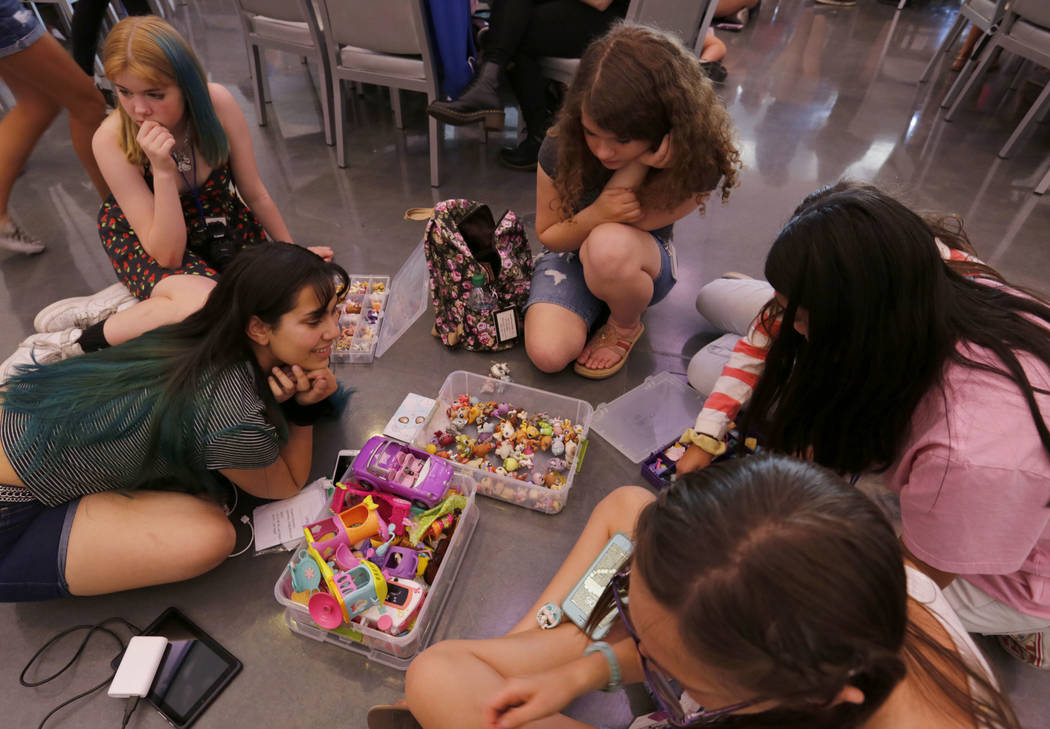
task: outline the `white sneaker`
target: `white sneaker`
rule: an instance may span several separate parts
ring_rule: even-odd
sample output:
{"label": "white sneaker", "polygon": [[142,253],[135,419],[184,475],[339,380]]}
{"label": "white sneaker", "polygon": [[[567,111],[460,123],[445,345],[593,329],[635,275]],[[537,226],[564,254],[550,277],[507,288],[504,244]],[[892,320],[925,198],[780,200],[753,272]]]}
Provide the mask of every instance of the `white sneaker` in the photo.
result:
{"label": "white sneaker", "polygon": [[0,248],[29,255],[38,254],[44,251],[46,247],[44,243],[25,232],[10,219],[6,223],[0,224]]}
{"label": "white sneaker", "polygon": [[41,310],[34,320],[34,327],[37,332],[58,332],[72,328],[84,329],[138,302],[137,300],[122,283],[118,282],[92,295],[67,298],[55,302]]}
{"label": "white sneaker", "polygon": [[25,339],[11,356],[0,365],[0,383],[6,382],[15,372],[15,368],[20,365],[47,364],[85,353],[78,342],[82,333],[82,329],[72,328],[59,332],[51,332],[34,334]]}

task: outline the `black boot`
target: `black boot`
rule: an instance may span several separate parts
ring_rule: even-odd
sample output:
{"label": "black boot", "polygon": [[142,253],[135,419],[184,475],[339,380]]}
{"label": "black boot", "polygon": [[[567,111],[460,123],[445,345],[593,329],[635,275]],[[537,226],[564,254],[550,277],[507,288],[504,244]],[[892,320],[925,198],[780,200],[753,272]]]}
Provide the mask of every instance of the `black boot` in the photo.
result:
{"label": "black boot", "polygon": [[538,154],[543,138],[529,135],[516,147],[504,147],[499,154],[499,159],[502,164],[513,169],[528,170],[535,170],[537,166]]}
{"label": "black boot", "polygon": [[469,124],[484,120],[487,129],[502,129],[504,121],[503,106],[499,96],[500,67],[491,62],[483,62],[474,79],[456,101],[434,101],[428,107],[428,114],[448,124],[457,125]]}

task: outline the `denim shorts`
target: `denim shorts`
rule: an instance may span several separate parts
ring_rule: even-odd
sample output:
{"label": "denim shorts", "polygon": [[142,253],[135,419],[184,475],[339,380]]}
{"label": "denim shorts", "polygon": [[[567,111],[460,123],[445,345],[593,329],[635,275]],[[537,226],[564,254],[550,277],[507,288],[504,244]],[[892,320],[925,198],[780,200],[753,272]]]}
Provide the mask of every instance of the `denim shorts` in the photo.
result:
{"label": "denim shorts", "polygon": [[65,577],[66,559],[69,535],[79,501],[77,499],[57,507],[49,507],[37,501],[19,502],[0,502],[0,602],[16,602],[54,599],[71,596]]}
{"label": "denim shorts", "polygon": [[[606,304],[591,293],[586,284],[582,263],[577,251],[559,253],[546,251],[536,262],[526,309],[534,303],[552,303],[567,309],[581,317],[589,330],[607,310]],[[658,246],[661,258],[661,269],[653,282],[654,290],[649,305],[654,305],[667,296],[676,283],[673,244],[650,232]]]}
{"label": "denim shorts", "polygon": [[45,33],[45,28],[39,21],[33,11],[25,6],[18,0],[0,0],[0,58],[26,49],[38,40]]}

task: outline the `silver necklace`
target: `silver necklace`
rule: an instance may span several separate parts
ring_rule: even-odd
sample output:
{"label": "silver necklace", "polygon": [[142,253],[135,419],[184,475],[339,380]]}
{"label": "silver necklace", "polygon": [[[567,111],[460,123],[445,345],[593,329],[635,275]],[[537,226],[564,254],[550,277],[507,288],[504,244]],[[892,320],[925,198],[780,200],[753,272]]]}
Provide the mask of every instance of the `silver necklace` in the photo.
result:
{"label": "silver necklace", "polygon": [[183,140],[182,148],[177,147],[173,149],[171,153],[176,165],[177,171],[184,173],[189,171],[193,168],[194,152],[190,140],[189,130],[187,130]]}

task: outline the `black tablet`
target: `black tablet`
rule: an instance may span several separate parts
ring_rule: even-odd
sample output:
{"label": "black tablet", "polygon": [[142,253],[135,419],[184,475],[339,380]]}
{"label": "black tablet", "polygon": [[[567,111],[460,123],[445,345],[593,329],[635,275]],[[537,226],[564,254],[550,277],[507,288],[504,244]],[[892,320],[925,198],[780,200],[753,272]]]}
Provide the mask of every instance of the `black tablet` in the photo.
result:
{"label": "black tablet", "polygon": [[241,662],[176,608],[170,607],[143,631],[142,635],[167,637],[169,643],[146,699],[177,729],[189,728],[243,667]]}

